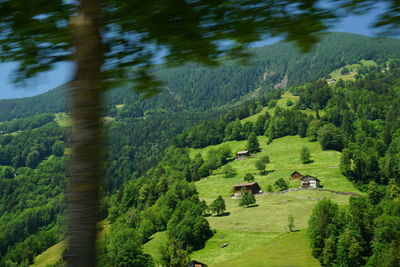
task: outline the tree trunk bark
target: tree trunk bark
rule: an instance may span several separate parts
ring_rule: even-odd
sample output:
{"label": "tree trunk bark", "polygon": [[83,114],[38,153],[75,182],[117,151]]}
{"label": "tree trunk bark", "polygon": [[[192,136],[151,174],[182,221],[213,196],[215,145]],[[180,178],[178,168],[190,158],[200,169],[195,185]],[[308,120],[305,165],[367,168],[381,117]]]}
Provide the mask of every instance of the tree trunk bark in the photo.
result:
{"label": "tree trunk bark", "polygon": [[103,177],[103,169],[102,165],[103,157],[102,112],[101,68],[104,62],[102,41],[100,30],[100,16],[101,12],[100,1],[96,0],[80,0],[79,12],[71,21],[71,32],[72,40],[75,50],[75,58],[76,68],[70,91],[71,111],[73,122],[72,145],[73,149],[70,168],[70,181],[68,191],[68,228],[67,233],[68,247],[65,257],[68,266],[79,267],[87,267],[96,266],[96,228],[99,193],[99,186]]}

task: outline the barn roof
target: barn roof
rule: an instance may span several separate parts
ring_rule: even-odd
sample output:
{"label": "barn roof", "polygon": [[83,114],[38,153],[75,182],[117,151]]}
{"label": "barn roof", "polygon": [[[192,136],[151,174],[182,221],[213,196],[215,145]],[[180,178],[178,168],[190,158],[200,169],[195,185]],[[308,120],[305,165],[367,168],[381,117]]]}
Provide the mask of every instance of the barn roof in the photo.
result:
{"label": "barn roof", "polygon": [[261,188],[258,184],[257,182],[254,182],[250,183],[238,184],[234,186],[234,190],[237,191],[242,190],[242,188],[244,188],[254,190],[261,190]]}
{"label": "barn roof", "polygon": [[317,178],[310,175],[306,175],[301,178],[302,182],[304,180],[315,180],[319,182],[321,181]]}
{"label": "barn roof", "polygon": [[301,176],[301,175],[298,171],[294,171],[291,175],[292,176],[297,173],[298,174]]}
{"label": "barn roof", "polygon": [[239,187],[250,186],[257,184],[258,186],[258,183],[256,182],[250,182],[252,183],[247,183],[239,184],[235,185],[235,187]]}
{"label": "barn roof", "polygon": [[247,154],[250,152],[247,150],[245,151],[240,151],[236,153],[239,155],[243,154]]}

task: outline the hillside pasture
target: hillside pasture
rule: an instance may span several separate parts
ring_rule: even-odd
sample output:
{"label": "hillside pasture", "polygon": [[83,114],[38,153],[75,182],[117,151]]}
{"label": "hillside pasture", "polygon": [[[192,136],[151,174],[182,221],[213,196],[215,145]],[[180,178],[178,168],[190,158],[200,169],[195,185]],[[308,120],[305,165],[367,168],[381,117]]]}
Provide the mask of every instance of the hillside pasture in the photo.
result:
{"label": "hillside pasture", "polygon": [[[247,208],[239,206],[239,200],[228,197],[224,198],[226,205],[226,212],[227,216],[211,216],[207,218],[212,229],[223,230],[259,232],[287,232],[286,228],[289,214],[293,216],[295,220],[296,229],[304,229],[308,227],[308,219],[311,214],[312,210],[319,200],[326,198],[330,199],[340,205],[348,205],[349,196],[337,195],[332,193],[306,190],[275,195],[256,195],[256,205]],[[213,199],[206,198],[206,200],[209,205]]]}
{"label": "hillside pasture", "polygon": [[[219,195],[226,197],[230,196],[233,186],[244,182],[243,178],[246,173],[250,173],[254,175],[256,181],[265,192],[268,185],[272,186],[277,179],[282,178],[288,183],[290,188],[297,188],[301,184],[296,180],[291,182],[290,177],[291,172],[297,171],[304,175],[308,174],[316,177],[321,180],[321,184],[327,189],[338,191],[351,192],[360,192],[339,171],[340,152],[328,150],[324,152],[318,142],[310,142],[305,138],[301,138],[297,136],[288,136],[274,140],[273,142],[267,145],[267,138],[263,136],[258,137],[262,151],[251,156],[243,160],[234,160],[228,163],[232,167],[236,170],[237,176],[230,178],[226,178],[222,172],[222,168],[215,170],[211,176],[196,182],[197,189],[201,198],[208,199],[214,199]],[[230,147],[233,153],[246,149],[247,141],[229,141],[219,145],[215,145],[200,149],[190,149],[191,158],[199,152],[205,159],[209,150],[216,149],[222,145],[226,145]],[[269,156],[271,163],[267,164],[266,174],[262,174],[255,168],[255,164],[261,157],[267,155]],[[300,152],[303,146],[310,148],[312,164],[302,164],[300,160]]]}
{"label": "hillside pasture", "polygon": [[[246,254],[250,251],[268,242],[273,242],[274,239],[281,235],[281,233],[252,232],[246,231],[231,231],[217,230],[213,237],[207,241],[204,249],[192,253],[191,258],[205,263],[209,266],[214,266],[215,263],[225,262],[238,257],[241,255]],[[221,247],[225,242],[228,246],[221,248]],[[236,266],[235,264],[230,266]]]}
{"label": "hillside pasture", "polygon": [[[207,242],[204,248],[191,254],[191,258],[198,260],[207,264],[211,267],[238,266],[248,267],[269,266],[320,266],[317,260],[312,257],[306,232],[309,217],[315,205],[322,199],[327,198],[342,206],[348,205],[349,196],[323,191],[304,190],[284,193],[267,193],[256,195],[256,205],[246,208],[238,205],[239,200],[231,197],[233,185],[244,183],[243,177],[247,172],[255,175],[255,180],[265,192],[268,185],[273,186],[277,179],[282,178],[288,183],[290,188],[298,188],[300,184],[299,180],[291,181],[290,176],[292,172],[297,171],[304,175],[309,174],[318,177],[325,189],[347,192],[360,192],[340,173],[339,164],[341,153],[336,151],[323,151],[318,142],[310,142],[305,138],[301,138],[297,136],[288,136],[274,140],[269,145],[265,136],[258,136],[261,152],[252,155],[248,158],[240,160],[232,160],[228,164],[238,172],[235,177],[225,178],[221,168],[214,171],[212,175],[195,183],[200,197],[209,204],[220,195],[224,198],[226,205],[226,213],[222,216],[207,216],[208,220],[212,229],[216,229],[216,234]],[[210,146],[202,149],[190,149],[191,158],[200,153],[205,159],[210,149],[217,149],[223,145],[229,146],[233,153],[246,149],[247,140],[242,141],[229,141],[219,145]],[[269,156],[271,162],[267,165],[266,174],[261,174],[255,167],[255,162],[265,155]],[[312,163],[303,165],[300,160],[300,152],[303,146],[309,147]],[[293,216],[296,232],[287,233],[288,215]],[[221,249],[220,244],[227,242],[227,247]]]}
{"label": "hillside pasture", "polygon": [[[47,267],[47,266],[56,264],[61,258],[63,253],[66,248],[67,244],[66,245],[66,240],[63,240],[58,243],[52,246],[34,258],[34,263],[29,267]],[[110,230],[111,225],[107,219],[101,221],[97,223],[98,233],[98,242],[101,242],[105,237],[105,236]]]}
{"label": "hillside pasture", "polygon": [[[341,79],[341,80],[345,81],[349,80],[354,81],[359,69],[362,65],[367,66],[375,66],[376,64],[377,63],[372,60],[361,60],[360,63],[353,64],[349,64],[345,66],[335,70],[330,73],[331,79],[325,79],[328,81],[334,79],[337,81]],[[341,71],[345,68],[347,68],[350,72],[347,74],[341,74]]]}
{"label": "hillside pasture", "polygon": [[317,260],[311,254],[311,250],[309,247],[309,242],[306,231],[302,231],[298,232],[285,233],[269,241],[265,242],[254,248],[247,250],[246,253],[224,261],[218,262],[210,262],[209,267],[229,267],[233,266],[238,267],[259,267],[263,266],[274,267],[316,267],[321,266]]}
{"label": "hillside pasture", "polygon": [[[278,106],[282,108],[293,108],[299,101],[299,96],[294,96],[291,92],[287,91],[282,95],[280,99],[277,100],[277,106]],[[259,112],[253,115],[243,119],[241,121],[242,124],[248,121],[255,123],[259,115],[265,114],[265,112],[269,112],[272,116],[275,109],[275,108],[266,107],[262,107],[264,108]],[[291,106],[287,106],[287,102],[290,100],[294,104]]]}

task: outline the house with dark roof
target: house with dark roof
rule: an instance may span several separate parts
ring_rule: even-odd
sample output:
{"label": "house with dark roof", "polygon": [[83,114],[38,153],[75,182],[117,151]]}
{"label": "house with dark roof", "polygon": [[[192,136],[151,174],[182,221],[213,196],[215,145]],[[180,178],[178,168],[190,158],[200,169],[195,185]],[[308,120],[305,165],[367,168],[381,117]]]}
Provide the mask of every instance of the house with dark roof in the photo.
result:
{"label": "house with dark roof", "polygon": [[300,179],[301,181],[300,187],[303,188],[317,188],[321,187],[319,179],[310,175],[305,175]]}
{"label": "house with dark roof", "polygon": [[298,172],[296,171],[291,174],[291,179],[294,180],[300,180],[303,176]]}
{"label": "house with dark roof", "polygon": [[253,194],[257,194],[262,193],[261,189],[257,182],[250,182],[252,183],[248,183],[238,184],[233,187],[234,196],[239,197],[244,192],[250,192]]}

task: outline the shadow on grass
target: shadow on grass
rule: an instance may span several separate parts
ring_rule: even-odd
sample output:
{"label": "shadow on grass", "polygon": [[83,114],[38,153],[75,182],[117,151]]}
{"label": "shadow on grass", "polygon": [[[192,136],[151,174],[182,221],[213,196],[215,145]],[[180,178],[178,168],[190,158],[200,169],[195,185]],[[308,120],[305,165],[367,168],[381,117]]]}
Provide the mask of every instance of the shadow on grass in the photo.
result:
{"label": "shadow on grass", "polygon": [[230,212],[224,212],[224,213],[217,215],[213,216],[216,217],[223,217],[231,215],[230,214]]}
{"label": "shadow on grass", "polygon": [[302,163],[305,165],[311,164],[315,162],[314,160],[309,160],[309,161]]}
{"label": "shadow on grass", "polygon": [[252,208],[260,206],[257,204],[254,204],[252,205],[247,206],[244,208]]}
{"label": "shadow on grass", "polygon": [[274,170],[266,170],[261,173],[259,174],[262,175],[269,175],[267,174],[272,173],[276,171]]}

